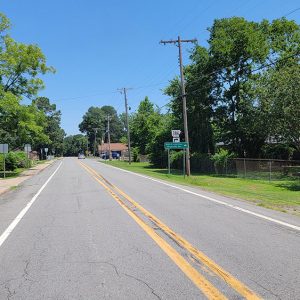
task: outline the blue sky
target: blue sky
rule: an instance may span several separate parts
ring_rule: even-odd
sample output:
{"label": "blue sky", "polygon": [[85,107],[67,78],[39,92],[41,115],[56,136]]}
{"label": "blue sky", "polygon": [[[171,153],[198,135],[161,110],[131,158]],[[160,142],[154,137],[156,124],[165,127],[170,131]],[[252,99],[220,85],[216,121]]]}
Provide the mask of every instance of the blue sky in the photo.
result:
{"label": "blue sky", "polygon": [[[13,25],[10,35],[19,42],[39,44],[46,56],[49,65],[56,67],[57,73],[42,77],[47,87],[39,94],[50,98],[62,112],[62,126],[68,134],[78,133],[78,127],[83,115],[90,106],[113,105],[120,114],[125,110],[123,96],[117,92],[118,88],[127,87],[134,88],[128,92],[129,105],[135,110],[141,100],[146,96],[157,105],[162,106],[168,102],[168,98],[160,91],[167,85],[168,81],[179,73],[177,48],[171,45],[163,46],[158,43],[162,39],[174,39],[179,35],[186,39],[197,38],[200,45],[205,45],[208,37],[207,28],[212,25],[214,19],[235,16],[242,16],[250,20],[259,21],[265,18],[271,20],[282,16],[300,7],[299,0],[248,0],[216,1],[188,0],[184,1],[174,0],[154,0],[150,1],[132,0],[112,0],[108,1],[94,0],[53,0],[49,1],[33,0],[20,1],[0,0],[0,10],[9,17]],[[188,63],[188,51],[191,45],[184,45],[184,64]],[[300,22],[300,10],[287,16]]]}

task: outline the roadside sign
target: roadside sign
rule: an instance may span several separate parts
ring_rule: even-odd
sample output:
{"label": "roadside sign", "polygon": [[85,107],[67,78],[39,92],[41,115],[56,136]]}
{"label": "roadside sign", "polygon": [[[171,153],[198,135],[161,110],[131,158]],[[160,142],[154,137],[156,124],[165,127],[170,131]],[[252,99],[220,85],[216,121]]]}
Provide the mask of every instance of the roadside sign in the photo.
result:
{"label": "roadside sign", "polygon": [[180,138],[178,137],[173,137],[173,143],[179,143],[180,142]]}
{"label": "roadside sign", "polygon": [[4,153],[2,154],[7,153],[8,153],[8,144],[0,144],[0,153]]}
{"label": "roadside sign", "polygon": [[3,165],[3,176],[5,179],[6,175],[6,155],[8,152],[8,144],[0,144],[0,153],[4,154]]}
{"label": "roadside sign", "polygon": [[188,147],[188,143],[186,142],[165,142],[164,144],[164,148],[167,149],[187,149]]}
{"label": "roadside sign", "polygon": [[47,155],[48,149],[49,148],[44,148],[44,150],[46,153]]}
{"label": "roadside sign", "polygon": [[25,144],[24,149],[24,151],[28,153],[31,152],[31,145],[29,144]]}
{"label": "roadside sign", "polygon": [[174,137],[179,137],[181,133],[181,130],[171,130],[172,136],[172,137],[176,138]]}

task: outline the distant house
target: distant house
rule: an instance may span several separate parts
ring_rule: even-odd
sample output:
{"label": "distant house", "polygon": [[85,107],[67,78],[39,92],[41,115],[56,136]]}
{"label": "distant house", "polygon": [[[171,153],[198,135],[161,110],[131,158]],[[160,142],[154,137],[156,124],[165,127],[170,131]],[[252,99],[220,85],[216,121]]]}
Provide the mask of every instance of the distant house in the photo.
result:
{"label": "distant house", "polygon": [[[128,151],[128,147],[126,144],[120,143],[110,143],[110,151],[113,152],[117,152],[120,156],[121,157],[127,156]],[[101,154],[109,153],[109,145],[108,143],[104,143],[99,145],[98,146],[98,151],[101,157]]]}

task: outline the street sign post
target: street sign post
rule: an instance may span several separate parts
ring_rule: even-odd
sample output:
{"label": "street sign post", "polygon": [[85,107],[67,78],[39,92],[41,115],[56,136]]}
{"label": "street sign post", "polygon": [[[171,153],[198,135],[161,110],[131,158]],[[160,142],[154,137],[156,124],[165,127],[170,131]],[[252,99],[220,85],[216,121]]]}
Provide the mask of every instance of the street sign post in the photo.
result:
{"label": "street sign post", "polygon": [[44,148],[44,150],[46,154],[46,159],[48,159],[48,154],[47,156],[48,150],[48,148]]}
{"label": "street sign post", "polygon": [[[189,146],[190,145],[186,142],[180,142],[180,138],[179,137],[177,138],[173,137],[173,142],[166,142],[164,143],[164,147],[168,152],[168,174],[170,174],[170,150],[172,149],[183,150],[183,174],[185,178],[185,172],[186,172],[185,168],[185,164],[186,150]],[[176,141],[177,139],[177,143]],[[173,132],[172,133],[173,135]]]}
{"label": "street sign post", "polygon": [[8,144],[0,144],[0,153],[4,154],[8,153]]}
{"label": "street sign post", "polygon": [[28,158],[27,162],[27,166],[29,169],[30,166],[29,157],[30,159],[29,154],[32,150],[31,147],[31,145],[29,144],[25,144],[24,149],[24,150],[27,154],[27,160]]}
{"label": "street sign post", "polygon": [[6,164],[5,159],[6,161],[6,155],[8,152],[8,144],[0,144],[0,153],[2,153],[4,157],[3,158],[3,176],[5,179],[6,175]]}

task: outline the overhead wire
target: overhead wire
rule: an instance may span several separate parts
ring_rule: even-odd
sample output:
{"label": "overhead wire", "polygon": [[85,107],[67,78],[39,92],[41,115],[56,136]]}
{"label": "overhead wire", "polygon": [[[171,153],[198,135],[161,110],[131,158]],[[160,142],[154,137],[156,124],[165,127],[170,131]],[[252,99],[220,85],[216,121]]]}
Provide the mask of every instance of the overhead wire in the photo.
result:
{"label": "overhead wire", "polygon": [[[164,80],[179,67],[175,66],[166,73],[162,73],[160,74],[164,74],[163,77],[152,76],[150,81],[148,85],[142,86],[138,86],[133,89],[136,90],[146,89],[150,87],[154,87],[162,85],[168,83],[170,80],[168,82],[164,81]],[[112,91],[108,92],[102,92],[91,94],[81,96],[71,97],[66,97],[60,98],[57,100],[61,101],[78,100],[91,97],[118,94],[118,92],[116,91]],[[300,10],[300,7],[299,7],[283,15],[283,17],[289,16],[295,12]],[[177,22],[178,24],[183,23],[186,18],[186,15],[183,17]],[[203,13],[212,7],[214,5],[210,5],[204,9],[201,13]],[[199,81],[204,78],[198,78],[197,80],[193,82],[193,81],[188,84],[193,84],[198,82]],[[215,71],[208,74],[206,74],[206,76],[210,76],[220,71]],[[240,63],[238,62],[228,66],[227,67],[227,68],[232,67]],[[192,22],[187,23],[184,28],[185,28],[190,25],[193,21],[192,19]],[[134,96],[136,97],[139,96],[143,93],[141,92]],[[155,81],[156,78],[162,79],[155,82]],[[194,6],[198,8],[201,4]],[[244,6],[240,5],[237,9],[238,9]],[[191,92],[198,91],[200,91],[198,89]],[[271,64],[268,65],[272,65],[272,62]],[[259,70],[260,68],[256,69]],[[197,17],[199,16],[198,14]]]}
{"label": "overhead wire", "polygon": [[[275,65],[279,62],[277,61],[281,61],[281,62],[300,55],[300,51],[297,51],[297,52],[284,58],[285,59],[279,59],[273,62],[268,63],[261,66],[257,68],[250,71],[250,74],[252,74],[259,71],[271,66]],[[207,77],[209,77],[220,72],[223,69],[228,68],[237,64],[233,64],[233,65],[226,67],[223,68],[212,72],[204,75],[203,77],[197,80],[199,81]],[[192,94],[206,89],[202,87],[202,88],[197,89],[189,91],[187,94],[187,95]],[[180,97],[176,97],[175,99],[182,98]]]}
{"label": "overhead wire", "polygon": [[286,17],[294,13],[295,12],[300,10],[300,6],[299,8],[297,8],[291,11],[284,15],[282,16],[285,17]]}

